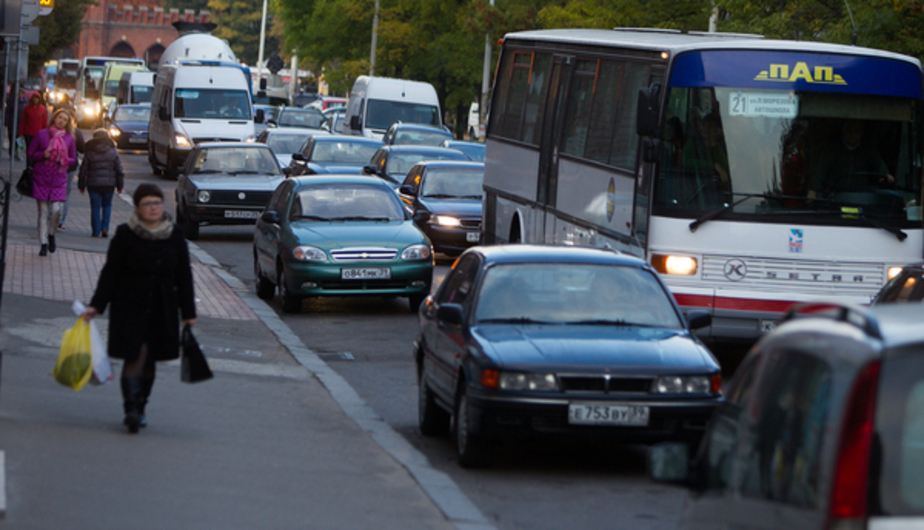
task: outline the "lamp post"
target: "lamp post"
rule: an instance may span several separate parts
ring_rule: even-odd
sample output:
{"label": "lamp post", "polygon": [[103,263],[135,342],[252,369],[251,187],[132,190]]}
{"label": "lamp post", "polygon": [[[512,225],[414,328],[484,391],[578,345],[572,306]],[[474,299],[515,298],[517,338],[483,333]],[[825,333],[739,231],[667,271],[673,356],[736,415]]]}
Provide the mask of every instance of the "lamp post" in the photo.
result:
{"label": "lamp post", "polygon": [[[479,104],[479,127],[485,127],[486,115],[489,94],[490,68],[492,53],[492,49],[489,34],[485,35],[485,47],[483,69],[482,89],[481,100]],[[490,0],[490,5],[494,7],[494,0]],[[481,131],[476,131],[475,136],[478,137]]]}
{"label": "lamp post", "polygon": [[379,0],[375,0],[371,43],[370,62],[370,77],[374,76],[375,63],[376,59],[377,35],[377,31],[379,19]]}
{"label": "lamp post", "polygon": [[262,11],[262,15],[260,37],[258,56],[257,75],[258,73],[257,82],[259,88],[260,82],[262,78],[265,35],[265,30],[267,14],[267,0],[263,0]]}

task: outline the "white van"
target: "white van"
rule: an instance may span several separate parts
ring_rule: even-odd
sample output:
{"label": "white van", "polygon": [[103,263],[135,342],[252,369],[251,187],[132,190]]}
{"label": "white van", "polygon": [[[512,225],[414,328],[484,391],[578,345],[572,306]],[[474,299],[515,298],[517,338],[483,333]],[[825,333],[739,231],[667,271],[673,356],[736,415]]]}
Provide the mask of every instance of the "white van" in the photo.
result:
{"label": "white van", "polygon": [[391,125],[397,122],[422,124],[442,127],[440,106],[435,88],[429,83],[398,79],[379,77],[360,76],[355,81],[351,91],[344,119],[343,133],[380,139]]}
{"label": "white van", "polygon": [[117,105],[126,104],[149,103],[152,99],[154,87],[154,72],[146,71],[148,72],[124,72],[120,80],[116,95]]}
{"label": "white van", "polygon": [[160,67],[156,76],[149,127],[149,162],[155,174],[164,174],[169,178],[175,178],[178,170],[184,163],[195,144],[202,142],[229,141],[253,141],[255,132],[254,125],[254,114],[251,102],[250,81],[241,67],[232,65],[210,64],[204,61],[196,64],[165,64]]}

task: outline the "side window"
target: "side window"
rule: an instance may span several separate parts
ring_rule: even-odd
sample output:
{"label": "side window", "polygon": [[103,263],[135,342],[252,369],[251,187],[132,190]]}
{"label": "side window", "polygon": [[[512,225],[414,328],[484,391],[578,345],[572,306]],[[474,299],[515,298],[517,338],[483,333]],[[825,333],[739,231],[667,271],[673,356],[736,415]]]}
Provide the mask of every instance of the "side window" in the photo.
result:
{"label": "side window", "polygon": [[563,152],[569,154],[583,157],[586,145],[591,112],[591,104],[593,99],[598,60],[578,60],[573,74],[573,78],[567,101],[563,137]]}
{"label": "side window", "polygon": [[439,304],[446,303],[452,303],[465,304],[468,299],[474,286],[474,282],[479,268],[479,261],[476,255],[469,255],[460,260],[456,265],[449,277],[445,280],[446,284],[444,288],[441,289],[437,300]]}
{"label": "side window", "polygon": [[504,114],[502,126],[499,132],[503,137],[517,140],[521,139],[520,129],[526,104],[532,58],[533,53],[525,53],[519,52],[514,55],[514,62],[510,78],[506,104],[502,110]]}
{"label": "side window", "polygon": [[584,156],[588,159],[608,165],[612,139],[617,121],[623,118],[623,114],[617,113],[617,105],[625,93],[621,93],[622,80],[625,64],[621,62],[603,60],[600,65],[593,102]]}
{"label": "side window", "polygon": [[616,112],[617,118],[616,127],[612,137],[613,143],[610,154],[610,165],[621,168],[630,169],[634,168],[639,139],[636,133],[637,111],[637,103],[639,90],[647,86],[650,75],[650,65],[635,63],[626,63],[620,98]]}
{"label": "side window", "polygon": [[815,507],[818,501],[821,453],[830,403],[831,378],[829,366],[819,358],[797,352],[781,352],[758,389],[754,398],[759,407],[753,422],[749,425],[751,445],[743,448],[742,493],[746,496],[772,500],[801,507]]}
{"label": "side window", "polygon": [[402,185],[409,185],[414,188],[415,192],[419,191],[419,185],[421,180],[422,172],[422,168],[416,167],[409,171]]}
{"label": "side window", "polygon": [[291,191],[291,185],[284,182],[275,190],[268,204],[267,211],[276,211],[280,216],[284,214],[286,203]]}
{"label": "side window", "polygon": [[536,53],[529,84],[522,135],[522,140],[526,143],[538,146],[540,139],[540,134],[549,91],[549,74],[551,69],[552,57],[550,53]]}
{"label": "side window", "polygon": [[288,216],[290,220],[295,220],[301,217],[303,213],[302,205],[301,201],[297,198],[293,202],[291,207],[289,211],[289,215]]}

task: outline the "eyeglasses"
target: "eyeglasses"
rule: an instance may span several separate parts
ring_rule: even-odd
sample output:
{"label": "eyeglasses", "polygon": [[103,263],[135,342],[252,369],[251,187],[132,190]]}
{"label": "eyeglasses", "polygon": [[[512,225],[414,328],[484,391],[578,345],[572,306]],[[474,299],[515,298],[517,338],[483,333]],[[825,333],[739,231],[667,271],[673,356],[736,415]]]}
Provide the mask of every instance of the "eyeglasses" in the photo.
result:
{"label": "eyeglasses", "polygon": [[163,201],[143,201],[139,203],[140,208],[141,207],[158,207],[163,205]]}

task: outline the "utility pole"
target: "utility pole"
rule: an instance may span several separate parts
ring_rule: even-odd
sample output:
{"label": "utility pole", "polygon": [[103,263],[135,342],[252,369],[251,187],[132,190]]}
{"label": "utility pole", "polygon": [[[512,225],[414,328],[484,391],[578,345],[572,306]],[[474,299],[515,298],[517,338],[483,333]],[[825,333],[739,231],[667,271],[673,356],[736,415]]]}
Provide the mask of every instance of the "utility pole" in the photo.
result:
{"label": "utility pole", "polygon": [[370,59],[370,77],[374,76],[376,56],[377,38],[377,34],[379,19],[379,0],[375,0],[372,33]]}
{"label": "utility pole", "polygon": [[260,86],[260,82],[262,78],[265,37],[265,30],[267,14],[267,0],[263,0],[262,11],[262,15],[260,37],[258,52],[257,79],[258,87]]}
{"label": "utility pole", "polygon": [[[488,103],[490,83],[490,70],[492,54],[492,47],[490,41],[490,35],[486,33],[485,40],[485,45],[483,69],[483,75],[481,91],[481,100],[479,104],[479,127],[481,130],[476,131],[475,136],[479,137],[482,129],[486,131],[486,115]],[[494,0],[490,0],[490,5],[494,7]]]}

